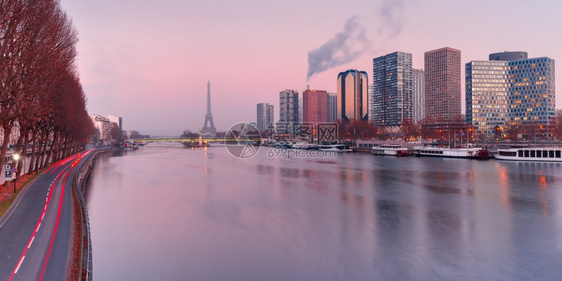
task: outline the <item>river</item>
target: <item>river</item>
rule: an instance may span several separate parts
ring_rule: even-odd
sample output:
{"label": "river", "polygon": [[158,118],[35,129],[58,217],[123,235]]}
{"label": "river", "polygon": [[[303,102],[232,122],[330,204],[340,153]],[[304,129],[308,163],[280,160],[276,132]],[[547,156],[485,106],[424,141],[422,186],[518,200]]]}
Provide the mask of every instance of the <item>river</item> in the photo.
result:
{"label": "river", "polygon": [[432,158],[374,156],[360,153],[338,154],[335,158],[304,156],[300,158],[274,157],[264,146],[250,159],[237,159],[223,147],[189,149],[175,144],[157,145],[152,144],[135,151],[102,155],[96,163],[87,186],[87,198],[93,246],[93,275],[96,280],[560,280],[562,273],[562,165],[554,163],[531,163]]}

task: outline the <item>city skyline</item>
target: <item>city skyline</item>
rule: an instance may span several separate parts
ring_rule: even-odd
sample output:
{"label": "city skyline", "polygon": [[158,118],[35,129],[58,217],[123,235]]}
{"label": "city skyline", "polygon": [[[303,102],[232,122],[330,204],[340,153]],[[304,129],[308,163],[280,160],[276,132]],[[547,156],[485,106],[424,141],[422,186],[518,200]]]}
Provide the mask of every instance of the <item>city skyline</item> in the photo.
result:
{"label": "city skyline", "polygon": [[[549,57],[557,61],[561,56],[560,39],[553,37],[562,21],[556,14],[562,7],[562,3],[541,1],[534,6],[525,1],[473,1],[469,3],[442,1],[425,2],[413,0],[360,1],[355,5],[343,5],[338,1],[328,1],[320,7],[316,1],[287,1],[280,3],[207,1],[195,4],[169,0],[160,2],[142,1],[102,1],[89,2],[64,0],[60,2],[79,32],[78,55],[78,69],[88,102],[88,114],[115,114],[123,117],[124,129],[155,135],[177,135],[185,130],[198,131],[202,126],[205,116],[207,80],[213,81],[213,101],[214,121],[218,131],[224,131],[235,121],[255,121],[255,104],[262,102],[278,105],[278,93],[286,89],[304,90],[308,87],[335,93],[338,73],[350,69],[364,70],[372,78],[372,59],[396,51],[411,52],[413,68],[424,68],[423,52],[446,47],[462,51],[461,66],[470,61],[487,60],[489,54],[504,51],[527,51],[530,57]],[[328,50],[336,53],[334,62],[323,61]],[[462,78],[461,109],[464,113],[465,86]],[[556,94],[556,108],[562,108],[562,96]],[[556,79],[562,81],[560,70]]]}

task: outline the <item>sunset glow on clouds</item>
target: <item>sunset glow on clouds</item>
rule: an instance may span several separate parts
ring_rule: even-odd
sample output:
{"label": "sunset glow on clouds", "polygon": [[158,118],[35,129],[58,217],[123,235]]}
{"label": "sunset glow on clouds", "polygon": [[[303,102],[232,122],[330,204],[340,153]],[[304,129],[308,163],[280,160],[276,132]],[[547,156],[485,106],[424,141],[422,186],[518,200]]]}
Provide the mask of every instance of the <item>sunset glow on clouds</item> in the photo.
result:
{"label": "sunset glow on clouds", "polygon": [[[364,69],[372,80],[372,58],[396,51],[412,52],[414,68],[423,68],[423,52],[447,46],[462,50],[462,65],[472,60],[487,60],[489,53],[505,51],[527,51],[530,57],[547,56],[556,60],[562,59],[559,31],[562,21],[557,13],[562,10],[562,4],[557,1],[472,1],[370,0],[352,1],[215,1],[182,1],[174,0],[152,1],[64,0],[60,2],[79,32],[78,65],[82,83],[88,99],[88,111],[92,114],[115,114],[124,118],[124,128],[152,135],[178,135],[186,129],[197,131],[203,126],[206,102],[206,84],[210,79],[214,122],[218,130],[224,130],[237,121],[256,121],[256,103],[267,102],[275,105],[276,121],[278,116],[278,94],[285,89],[305,90],[309,71],[308,53],[318,49],[344,31],[346,23],[353,18],[358,32],[362,30],[365,41],[361,41],[358,33],[351,38],[360,52],[356,57],[343,64],[313,75],[308,82],[311,88],[335,92],[337,74],[350,68]],[[557,107],[562,108],[562,97],[557,93]],[[562,82],[562,71],[558,71],[557,80]]]}

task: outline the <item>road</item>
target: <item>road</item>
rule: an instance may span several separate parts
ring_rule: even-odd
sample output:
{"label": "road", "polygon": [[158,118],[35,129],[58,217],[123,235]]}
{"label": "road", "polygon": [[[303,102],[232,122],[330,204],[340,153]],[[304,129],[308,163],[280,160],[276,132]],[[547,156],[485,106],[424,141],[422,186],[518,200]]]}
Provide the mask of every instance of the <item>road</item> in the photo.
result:
{"label": "road", "polygon": [[26,189],[20,200],[16,202],[15,208],[0,225],[0,280],[65,280],[72,257],[73,203],[71,188],[72,179],[79,169],[93,154],[91,150],[85,153],[72,156],[58,162],[34,180]]}

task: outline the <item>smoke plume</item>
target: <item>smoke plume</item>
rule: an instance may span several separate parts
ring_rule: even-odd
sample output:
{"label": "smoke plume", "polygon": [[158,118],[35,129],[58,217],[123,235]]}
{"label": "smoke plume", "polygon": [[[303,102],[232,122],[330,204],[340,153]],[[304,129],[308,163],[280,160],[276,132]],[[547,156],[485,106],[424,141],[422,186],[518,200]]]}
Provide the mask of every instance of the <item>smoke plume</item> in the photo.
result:
{"label": "smoke plume", "polygon": [[403,9],[403,4],[404,0],[382,0],[382,4],[379,13],[384,23],[379,27],[379,34],[383,34],[387,32],[389,37],[392,37],[399,34],[402,28],[402,21],[401,16]]}
{"label": "smoke plume", "polygon": [[308,53],[308,65],[307,82],[312,75],[322,72],[330,68],[350,62],[365,52],[369,48],[370,42],[366,36],[364,28],[360,26],[358,18],[355,16],[347,20],[344,27],[344,30],[338,33],[332,38],[317,49],[313,50]]}
{"label": "smoke plume", "polygon": [[[364,28],[360,25],[358,17],[355,16],[348,19],[345,24],[344,30],[338,33],[332,38],[317,49],[313,50],[308,53],[308,63],[307,82],[314,75],[334,67],[353,61],[367,51],[371,49],[371,45]],[[378,34],[383,41],[399,34],[402,28],[402,18],[404,2],[409,0],[381,0],[381,4],[376,14],[379,16],[381,21],[378,30]]]}

